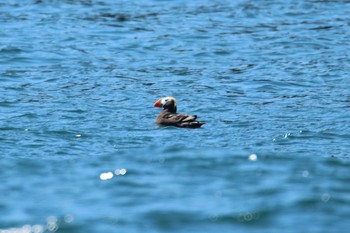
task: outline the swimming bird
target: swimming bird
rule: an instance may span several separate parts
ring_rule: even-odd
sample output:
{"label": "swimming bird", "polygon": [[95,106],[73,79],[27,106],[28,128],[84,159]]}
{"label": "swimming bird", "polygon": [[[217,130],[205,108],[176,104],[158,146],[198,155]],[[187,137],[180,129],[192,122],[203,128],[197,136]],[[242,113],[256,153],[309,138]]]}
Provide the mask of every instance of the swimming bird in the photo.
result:
{"label": "swimming bird", "polygon": [[203,122],[196,121],[197,116],[196,115],[192,115],[177,113],[177,103],[175,98],[173,97],[165,97],[158,100],[154,103],[154,107],[163,107],[163,109],[157,117],[156,119],[156,123],[162,125],[169,126],[173,126],[187,128],[198,128],[200,127],[205,123]]}

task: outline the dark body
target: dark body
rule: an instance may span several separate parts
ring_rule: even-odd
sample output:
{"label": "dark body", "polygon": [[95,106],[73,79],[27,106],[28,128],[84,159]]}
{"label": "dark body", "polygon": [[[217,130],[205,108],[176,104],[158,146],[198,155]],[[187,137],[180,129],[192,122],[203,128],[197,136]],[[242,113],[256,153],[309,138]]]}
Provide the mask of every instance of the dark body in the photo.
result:
{"label": "dark body", "polygon": [[176,105],[175,100],[169,100],[163,105],[163,109],[157,117],[156,119],[156,123],[161,125],[168,126],[172,126],[188,128],[197,128],[201,127],[204,123],[202,122],[196,121],[197,116],[196,115],[192,115],[177,113],[177,109]]}

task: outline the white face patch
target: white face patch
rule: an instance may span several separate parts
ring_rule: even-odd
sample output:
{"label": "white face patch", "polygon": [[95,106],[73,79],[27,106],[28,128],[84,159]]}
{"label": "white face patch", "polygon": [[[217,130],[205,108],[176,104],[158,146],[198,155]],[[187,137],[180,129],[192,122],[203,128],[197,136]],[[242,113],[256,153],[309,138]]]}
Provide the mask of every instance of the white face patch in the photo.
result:
{"label": "white face patch", "polygon": [[168,102],[172,100],[174,101],[174,106],[176,107],[177,106],[176,99],[173,97],[166,97],[162,98],[162,102],[161,100],[162,106],[163,106]]}

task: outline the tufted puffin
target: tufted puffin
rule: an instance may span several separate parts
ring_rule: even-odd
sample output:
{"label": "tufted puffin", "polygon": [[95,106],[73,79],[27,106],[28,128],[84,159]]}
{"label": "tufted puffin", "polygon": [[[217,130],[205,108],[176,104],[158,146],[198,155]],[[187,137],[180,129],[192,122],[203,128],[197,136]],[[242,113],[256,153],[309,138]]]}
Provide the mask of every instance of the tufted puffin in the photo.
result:
{"label": "tufted puffin", "polygon": [[187,128],[197,128],[201,127],[204,123],[202,122],[196,121],[197,116],[195,115],[189,115],[185,114],[177,113],[177,106],[176,99],[173,97],[165,97],[160,99],[154,103],[154,107],[162,107],[164,108],[157,117],[156,119],[156,123],[162,125],[169,126],[173,126]]}

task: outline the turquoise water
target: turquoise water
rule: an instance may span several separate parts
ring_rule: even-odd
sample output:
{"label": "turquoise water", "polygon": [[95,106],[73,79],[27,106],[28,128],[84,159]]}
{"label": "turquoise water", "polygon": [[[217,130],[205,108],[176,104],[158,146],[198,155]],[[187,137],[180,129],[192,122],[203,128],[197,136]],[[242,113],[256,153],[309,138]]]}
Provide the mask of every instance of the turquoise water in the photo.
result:
{"label": "turquoise water", "polygon": [[[48,0],[24,1],[0,1],[0,180],[0,233],[26,232],[187,232],[342,232],[350,227],[349,153],[350,149],[350,5],[349,1],[304,0],[300,1],[208,1],[140,1]],[[160,110],[152,106],[158,98],[169,95],[178,98],[178,111],[197,115],[206,123],[201,129],[184,129],[156,126],[154,121]]]}

